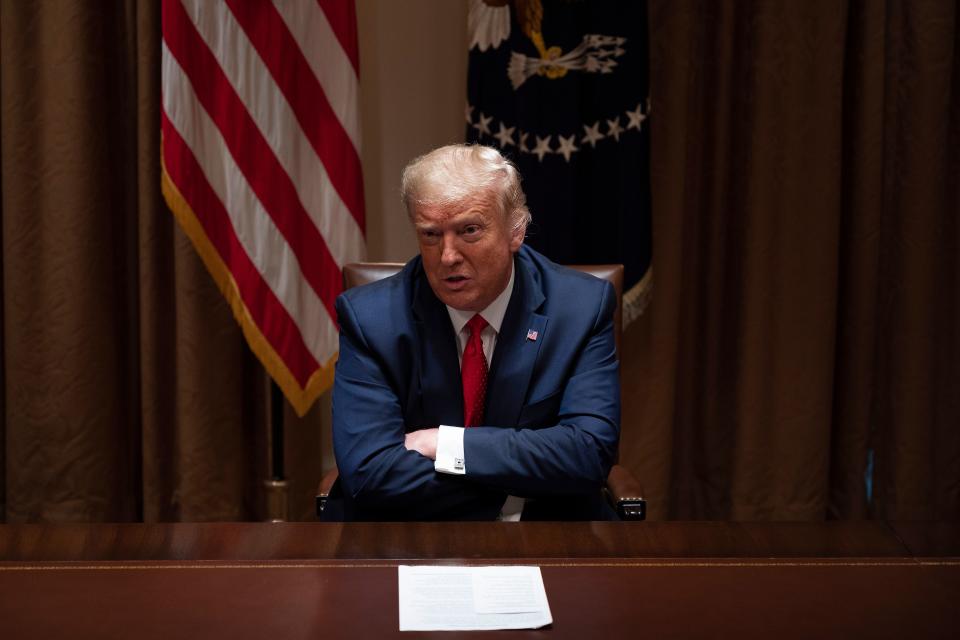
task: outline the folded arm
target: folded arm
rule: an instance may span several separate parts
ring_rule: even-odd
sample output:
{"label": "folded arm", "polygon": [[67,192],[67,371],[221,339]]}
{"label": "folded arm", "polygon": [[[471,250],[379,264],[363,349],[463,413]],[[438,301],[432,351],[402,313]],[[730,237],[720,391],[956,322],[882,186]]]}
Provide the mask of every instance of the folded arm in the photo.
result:
{"label": "folded arm", "polygon": [[424,519],[457,517],[495,502],[503,494],[498,490],[467,482],[461,477],[435,473],[433,462],[416,451],[405,448],[406,431],[402,407],[395,390],[388,381],[383,368],[369,348],[348,300],[342,296],[336,303],[341,327],[340,346],[333,395],[334,446],[342,487],[359,505],[395,510]]}
{"label": "folded arm", "polygon": [[571,370],[559,395],[559,406],[555,420],[526,428],[474,427],[464,430],[466,477],[472,481],[500,488],[513,494],[527,496],[593,492],[603,485],[616,456],[620,418],[619,369],[615,350],[613,316],[616,303],[613,287],[607,284],[589,335],[575,357]]}

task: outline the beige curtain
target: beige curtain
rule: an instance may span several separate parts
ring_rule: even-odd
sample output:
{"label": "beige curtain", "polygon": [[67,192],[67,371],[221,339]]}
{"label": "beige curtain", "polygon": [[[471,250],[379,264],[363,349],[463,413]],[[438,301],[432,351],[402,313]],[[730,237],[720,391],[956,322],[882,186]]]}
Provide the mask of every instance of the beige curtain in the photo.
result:
{"label": "beige curtain", "polygon": [[[960,519],[960,276],[957,257],[960,205],[960,11],[953,1],[698,2],[691,0],[654,0],[650,5],[655,296],[648,318],[627,336],[624,458],[645,482],[653,518],[685,518],[818,520],[823,518]],[[871,501],[867,499],[868,460],[872,454]]]}
{"label": "beige curtain", "polygon": [[[225,302],[161,199],[159,189],[160,19],[159,2],[29,2],[2,1],[2,171],[3,369],[4,405],[0,456],[6,521],[241,520],[263,518],[261,483],[268,476],[267,381],[247,348]],[[313,490],[320,474],[317,412],[300,421],[288,414],[288,444],[291,448],[291,517],[308,518],[313,508]]]}

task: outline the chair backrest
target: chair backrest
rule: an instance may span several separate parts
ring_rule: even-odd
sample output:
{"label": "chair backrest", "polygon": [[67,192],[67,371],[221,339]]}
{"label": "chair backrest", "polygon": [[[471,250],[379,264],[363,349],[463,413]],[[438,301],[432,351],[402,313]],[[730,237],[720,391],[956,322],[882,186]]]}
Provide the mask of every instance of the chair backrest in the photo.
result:
{"label": "chair backrest", "polygon": [[[617,305],[614,320],[615,344],[618,358],[620,353],[622,325],[622,299],[624,266],[620,264],[607,264],[603,265],[569,265],[570,268],[587,273],[599,278],[611,282],[615,290]],[[344,288],[347,289],[384,279],[399,272],[404,265],[400,263],[376,262],[365,262],[363,263],[351,263],[344,266],[343,271]]]}

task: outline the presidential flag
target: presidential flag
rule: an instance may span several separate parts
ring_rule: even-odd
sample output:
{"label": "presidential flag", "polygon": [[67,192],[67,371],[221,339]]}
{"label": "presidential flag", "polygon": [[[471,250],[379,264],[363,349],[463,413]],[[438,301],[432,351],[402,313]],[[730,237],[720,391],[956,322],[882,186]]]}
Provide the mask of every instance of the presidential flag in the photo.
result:
{"label": "presidential flag", "polygon": [[625,267],[624,323],[629,323],[643,312],[652,290],[649,163],[648,47],[646,2],[630,0],[471,0],[468,30],[470,38],[467,117],[467,140],[497,147],[519,166],[533,219],[526,242],[555,261],[567,264],[623,263]]}
{"label": "presidential flag", "polygon": [[364,258],[364,210],[357,103],[358,63],[355,10],[352,0],[255,1],[251,0],[162,0],[162,189],[167,202],[226,297],[251,347],[300,416],[331,383],[338,342],[334,300],[342,288],[341,267]]}

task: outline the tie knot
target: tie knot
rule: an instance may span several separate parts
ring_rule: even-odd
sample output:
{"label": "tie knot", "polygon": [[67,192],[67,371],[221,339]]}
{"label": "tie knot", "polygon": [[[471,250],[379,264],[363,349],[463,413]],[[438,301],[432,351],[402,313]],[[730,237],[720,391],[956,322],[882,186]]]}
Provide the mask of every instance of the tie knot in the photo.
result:
{"label": "tie knot", "polygon": [[469,328],[471,336],[475,335],[479,335],[488,324],[486,320],[479,314],[475,314],[467,323],[467,327]]}

